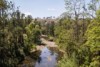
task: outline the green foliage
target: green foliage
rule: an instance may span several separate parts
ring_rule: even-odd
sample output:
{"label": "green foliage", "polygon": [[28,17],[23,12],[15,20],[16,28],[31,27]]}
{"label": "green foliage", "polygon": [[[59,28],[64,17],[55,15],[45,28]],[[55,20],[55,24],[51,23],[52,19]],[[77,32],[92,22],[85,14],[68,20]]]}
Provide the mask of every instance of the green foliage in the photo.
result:
{"label": "green foliage", "polygon": [[75,57],[74,58],[74,54],[73,53],[73,57],[69,58],[68,58],[66,54],[62,59],[62,61],[61,59],[58,63],[58,67],[78,67],[77,62],[75,61],[77,61]]}
{"label": "green foliage", "polygon": [[86,33],[87,38],[87,42],[84,44],[89,47],[91,52],[91,61],[89,67],[99,67],[100,65],[100,60],[99,62],[100,58],[100,54],[99,56],[100,50],[100,22],[99,24],[100,20],[99,18],[100,18],[99,14],[100,16],[100,11],[97,11],[97,16],[92,22],[89,26]]}
{"label": "green foliage", "polygon": [[39,43],[39,38],[41,37],[39,37],[41,33],[40,29],[38,25],[34,25],[34,23],[30,23],[26,28],[26,32],[29,40],[31,43]]}
{"label": "green foliage", "polygon": [[[80,35],[79,33],[80,38],[79,36],[79,41],[74,40],[77,38],[75,38],[76,36],[76,32],[74,28],[75,24],[71,22],[75,22],[71,19],[67,19],[65,18],[58,21],[60,22],[56,24],[55,29],[56,42],[59,46],[61,48],[66,51],[66,57],[62,58],[63,59],[59,61],[58,66],[61,67],[99,67],[100,65],[100,60],[99,62],[100,58],[99,54],[100,52],[100,28],[99,30],[100,26],[100,22],[99,24],[100,20],[100,11],[97,11],[97,17],[91,21],[91,22],[87,28],[85,25],[84,29],[88,31],[83,31],[83,27],[79,27]],[[81,22],[77,24],[83,25],[81,23],[83,22]],[[85,35],[82,36],[82,31]],[[84,21],[87,22],[87,20]],[[83,39],[84,37],[84,41]]]}
{"label": "green foliage", "polygon": [[61,19],[61,20],[55,27],[55,35],[57,39],[56,40],[57,45],[58,44],[60,48],[65,49],[66,47],[64,46],[67,46],[68,42],[71,41],[72,34],[73,32],[70,25],[71,23],[69,19]]}
{"label": "green foliage", "polygon": [[59,61],[58,66],[59,67],[77,67],[78,66],[77,55],[77,51],[78,53],[77,49],[77,45],[75,43],[73,36],[74,30],[72,28],[72,20],[71,22],[70,18],[63,18],[65,19],[61,19],[57,25],[55,26],[55,30],[56,42],[61,49],[65,51],[66,51],[65,57],[61,59],[63,60]]}
{"label": "green foliage", "polygon": [[[35,48],[35,44],[39,38],[40,32],[40,28],[38,28],[38,25],[35,25],[31,23],[32,19],[32,17],[30,16],[25,17],[24,13],[23,15],[19,10],[16,10],[13,6],[15,5],[11,3],[13,2],[9,2],[6,0],[0,0],[0,66],[3,67],[17,67],[17,65],[23,61],[26,55],[30,55],[30,50]],[[16,11],[13,11],[14,10]]]}
{"label": "green foliage", "polygon": [[[63,58],[59,61],[57,66],[60,67],[100,67],[100,10],[96,11],[99,8],[97,6],[100,1],[100,0],[91,0],[91,4],[90,2],[89,6],[85,5],[84,0],[65,0],[67,9],[67,15],[60,19],[59,19],[57,23],[56,24],[53,20],[47,21],[48,20],[38,21],[38,19],[33,20],[31,15],[30,17],[30,15],[26,17],[25,16],[24,14],[14,8],[14,4],[11,2],[6,1],[8,0],[0,0],[0,66],[3,67],[17,67],[17,65],[23,61],[25,57],[26,56],[30,55],[31,48],[32,49],[34,49],[36,44],[40,44],[41,43],[40,38],[41,33],[49,36],[49,40],[53,40],[53,38],[55,39],[56,43],[59,47],[61,49],[65,51],[65,54]],[[87,16],[91,16],[90,14],[96,18],[87,18]],[[88,10],[90,10],[93,12],[88,13]],[[95,11],[96,12],[96,16],[94,15]],[[89,7],[89,9],[86,8]],[[34,57],[36,57],[35,55]]]}

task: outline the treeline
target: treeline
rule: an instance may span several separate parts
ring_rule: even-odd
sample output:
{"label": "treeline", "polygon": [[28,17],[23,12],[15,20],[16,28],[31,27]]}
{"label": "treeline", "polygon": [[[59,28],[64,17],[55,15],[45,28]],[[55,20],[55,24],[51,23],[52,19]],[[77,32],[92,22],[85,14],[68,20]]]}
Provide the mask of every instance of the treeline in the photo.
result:
{"label": "treeline", "polygon": [[19,8],[17,6],[17,10],[14,4],[12,4],[14,3],[10,1],[10,2],[6,0],[0,0],[0,67],[17,67],[17,65],[23,61],[25,57],[26,56],[30,55],[30,50],[34,48],[35,48],[35,44],[39,43],[39,39],[40,31],[39,25],[33,21],[33,20],[32,16],[28,15],[29,16],[25,16],[25,14],[20,12]]}
{"label": "treeline", "polygon": [[61,61],[58,62],[58,67],[100,67],[100,9],[99,11],[100,4],[100,0],[89,0],[88,2],[85,0],[65,0],[66,6],[66,12],[61,15],[61,19],[55,24],[55,31],[54,29],[55,35],[55,40],[57,45],[59,45],[59,47],[65,51],[65,54]]}

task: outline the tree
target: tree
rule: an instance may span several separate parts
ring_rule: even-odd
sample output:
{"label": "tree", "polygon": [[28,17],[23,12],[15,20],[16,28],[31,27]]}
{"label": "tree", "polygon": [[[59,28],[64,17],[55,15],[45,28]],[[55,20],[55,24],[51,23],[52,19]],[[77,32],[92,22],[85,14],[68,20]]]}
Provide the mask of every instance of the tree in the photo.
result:
{"label": "tree", "polygon": [[[26,51],[25,53],[26,46],[25,37],[24,39],[24,34],[26,34],[26,30],[25,27],[28,26],[29,23],[31,22],[32,18],[31,16],[28,16],[27,22],[25,16],[25,15],[21,13],[17,8],[17,11],[14,7],[14,4],[11,2],[6,1],[8,0],[0,0],[0,66],[3,67],[17,67],[17,65],[23,61],[27,53]],[[29,47],[30,46],[26,47],[29,48]],[[29,50],[28,52],[30,52]]]}
{"label": "tree", "polygon": [[100,0],[90,0],[89,6],[88,7],[89,11],[89,15],[93,18],[95,18],[96,14],[95,16],[96,11],[100,8]]}
{"label": "tree", "polygon": [[79,40],[79,34],[80,36],[79,31],[79,24],[78,24],[80,16],[82,12],[81,10],[83,9],[83,0],[65,0],[66,8],[66,12],[70,15],[73,20],[74,18],[74,36],[76,41],[78,42]]}
{"label": "tree", "polygon": [[100,20],[100,10],[98,10],[96,16],[97,16],[92,22],[89,26],[87,30],[86,37],[87,35],[87,39],[86,46],[88,46],[90,48],[91,54],[91,61],[89,66],[92,67],[99,67],[100,65],[100,61],[99,63],[100,57],[99,53],[100,55],[100,22],[99,24]]}

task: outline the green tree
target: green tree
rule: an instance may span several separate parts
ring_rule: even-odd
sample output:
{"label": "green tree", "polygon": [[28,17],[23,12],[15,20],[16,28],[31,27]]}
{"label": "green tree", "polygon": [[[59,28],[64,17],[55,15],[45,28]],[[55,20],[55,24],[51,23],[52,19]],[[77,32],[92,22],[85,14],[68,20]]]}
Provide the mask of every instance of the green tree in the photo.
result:
{"label": "green tree", "polygon": [[91,61],[89,67],[99,67],[100,65],[100,60],[99,62],[100,58],[100,54],[99,56],[100,50],[100,40],[99,42],[100,38],[100,28],[99,30],[100,26],[100,22],[99,24],[100,20],[100,15],[99,17],[100,13],[100,10],[98,10],[96,16],[97,16],[92,22],[89,26],[87,30],[86,37],[87,35],[87,39],[86,46],[88,46],[90,48],[91,54]]}

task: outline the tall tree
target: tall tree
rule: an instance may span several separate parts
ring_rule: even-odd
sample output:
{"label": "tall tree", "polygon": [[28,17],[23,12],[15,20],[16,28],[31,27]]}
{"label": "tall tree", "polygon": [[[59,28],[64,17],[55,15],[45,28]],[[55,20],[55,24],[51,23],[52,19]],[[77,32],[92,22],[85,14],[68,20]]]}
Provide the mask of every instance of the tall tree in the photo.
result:
{"label": "tall tree", "polygon": [[83,4],[83,0],[65,0],[66,8],[68,14],[71,15],[71,19],[72,17],[75,21],[74,20],[75,25],[74,26],[74,30],[75,40],[78,41],[79,39],[79,25],[78,24],[80,16],[82,12],[81,9],[82,11]]}

